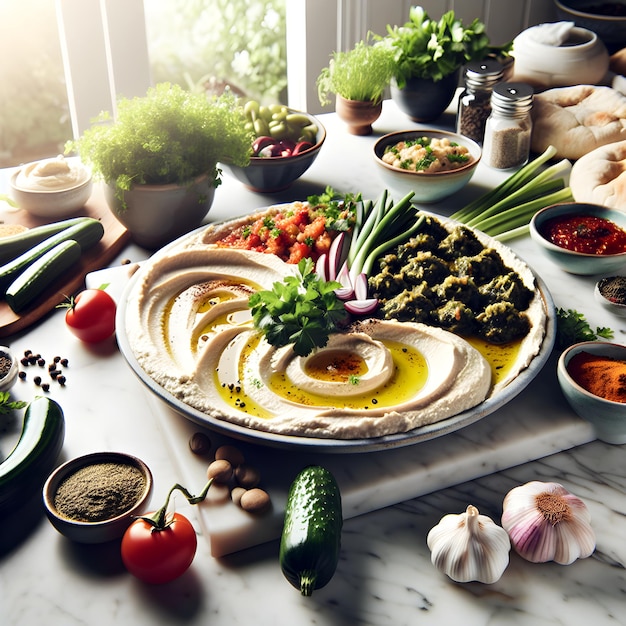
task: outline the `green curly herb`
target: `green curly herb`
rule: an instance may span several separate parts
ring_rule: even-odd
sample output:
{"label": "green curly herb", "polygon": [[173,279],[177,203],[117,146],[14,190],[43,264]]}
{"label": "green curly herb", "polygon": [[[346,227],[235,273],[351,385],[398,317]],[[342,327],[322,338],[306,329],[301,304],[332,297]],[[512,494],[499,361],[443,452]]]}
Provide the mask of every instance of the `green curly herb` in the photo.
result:
{"label": "green curly herb", "polygon": [[249,302],[255,327],[264,333],[268,342],[276,347],[292,344],[294,352],[300,356],[307,356],[317,347],[325,346],[331,333],[347,321],[348,315],[342,302],[337,297],[334,290],[341,286],[336,281],[322,281],[314,271],[313,261],[309,257],[299,262],[297,275],[287,277],[281,282],[275,282],[272,289],[257,292],[251,296]]}
{"label": "green curly herb", "polygon": [[571,345],[584,341],[592,341],[599,338],[610,339],[615,335],[612,329],[605,327],[597,327],[594,331],[582,313],[569,309],[558,308],[556,311],[557,317],[557,326],[556,347],[560,349],[564,349]]}

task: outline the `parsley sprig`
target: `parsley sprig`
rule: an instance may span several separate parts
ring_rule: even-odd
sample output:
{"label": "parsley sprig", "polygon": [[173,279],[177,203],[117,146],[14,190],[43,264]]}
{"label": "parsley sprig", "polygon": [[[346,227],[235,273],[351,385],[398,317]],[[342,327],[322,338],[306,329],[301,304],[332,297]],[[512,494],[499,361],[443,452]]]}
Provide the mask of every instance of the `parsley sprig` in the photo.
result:
{"label": "parsley sprig", "polygon": [[276,347],[292,344],[294,352],[300,356],[307,356],[316,348],[325,346],[331,333],[346,323],[348,316],[342,301],[338,299],[334,290],[341,286],[338,282],[321,280],[315,272],[313,261],[309,258],[299,261],[297,275],[287,277],[281,282],[275,282],[272,289],[257,292],[251,296],[249,302],[255,327],[264,333],[267,342]]}
{"label": "parsley sprig", "polygon": [[12,400],[9,391],[5,392],[0,392],[0,415],[9,414],[11,411],[21,409],[27,406],[27,402]]}
{"label": "parsley sprig", "polygon": [[557,331],[556,344],[558,348],[564,349],[576,343],[595,340],[599,338],[609,339],[613,338],[614,334],[613,330],[607,327],[597,327],[594,332],[583,314],[572,309],[557,308],[556,312],[557,316]]}

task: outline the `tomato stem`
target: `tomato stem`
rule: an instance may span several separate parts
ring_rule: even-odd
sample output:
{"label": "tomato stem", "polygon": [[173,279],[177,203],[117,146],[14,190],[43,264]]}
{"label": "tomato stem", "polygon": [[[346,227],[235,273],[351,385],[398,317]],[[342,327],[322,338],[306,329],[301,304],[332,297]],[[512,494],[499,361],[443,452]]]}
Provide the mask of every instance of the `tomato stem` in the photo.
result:
{"label": "tomato stem", "polygon": [[177,483],[172,486],[167,495],[165,504],[152,515],[141,516],[137,519],[142,519],[152,526],[152,531],[158,531],[163,530],[169,526],[172,520],[167,518],[167,511],[172,493],[177,490],[184,494],[188,502],[193,505],[197,504],[205,500],[210,487],[214,479],[210,479],[201,492],[196,496],[192,495],[185,487]]}

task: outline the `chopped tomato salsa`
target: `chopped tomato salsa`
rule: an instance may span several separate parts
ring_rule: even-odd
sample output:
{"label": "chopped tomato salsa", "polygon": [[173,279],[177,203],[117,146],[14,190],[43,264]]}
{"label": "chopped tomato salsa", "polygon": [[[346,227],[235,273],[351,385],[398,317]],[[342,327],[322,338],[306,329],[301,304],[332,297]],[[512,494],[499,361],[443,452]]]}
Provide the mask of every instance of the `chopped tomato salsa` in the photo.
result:
{"label": "chopped tomato salsa", "polygon": [[305,203],[296,202],[287,206],[282,210],[235,229],[215,244],[219,246],[250,250],[265,253],[275,254],[288,263],[297,264],[302,258],[311,258],[315,261],[321,255],[329,252],[331,242],[340,230],[345,230],[354,224],[353,211],[337,211],[336,206],[331,209],[326,205],[312,206]]}

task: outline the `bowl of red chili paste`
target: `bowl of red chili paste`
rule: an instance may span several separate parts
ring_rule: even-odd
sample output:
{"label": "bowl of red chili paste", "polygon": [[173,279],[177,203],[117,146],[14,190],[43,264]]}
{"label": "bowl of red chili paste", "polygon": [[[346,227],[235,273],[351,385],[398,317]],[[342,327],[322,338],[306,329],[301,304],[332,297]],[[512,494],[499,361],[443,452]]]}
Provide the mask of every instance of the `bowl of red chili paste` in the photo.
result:
{"label": "bowl of red chili paste", "polygon": [[620,211],[599,205],[573,202],[553,205],[540,210],[533,217],[530,223],[530,235],[547,257],[566,272],[581,275],[603,274],[618,271],[626,266],[626,215]]}
{"label": "bowl of red chili paste", "polygon": [[626,346],[620,344],[598,341],[590,341],[576,344],[567,348],[560,356],[557,367],[557,374],[560,387],[567,401],[576,414],[592,425],[597,438],[608,443],[617,444],[626,444]]}

